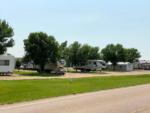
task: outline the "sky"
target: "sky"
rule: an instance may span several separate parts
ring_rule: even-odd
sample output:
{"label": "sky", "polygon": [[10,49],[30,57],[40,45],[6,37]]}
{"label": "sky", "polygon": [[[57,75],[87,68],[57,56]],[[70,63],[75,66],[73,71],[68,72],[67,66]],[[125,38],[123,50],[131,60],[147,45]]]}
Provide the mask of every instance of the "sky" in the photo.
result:
{"label": "sky", "polygon": [[46,32],[47,34],[55,36],[56,40],[60,43],[67,40],[69,44],[74,41],[78,41],[81,43],[87,43],[93,46],[98,46],[102,49],[108,44],[112,43],[116,44],[117,43],[123,44],[125,47],[130,48],[134,47],[138,49],[141,53],[142,57],[141,59],[150,60],[150,6],[150,0],[0,0],[1,5],[0,6],[0,19],[4,19],[13,27],[15,35],[14,34],[15,45],[13,48],[9,48],[7,52],[21,58],[24,54],[24,49],[23,40],[26,39],[31,32],[40,32],[38,31]]}

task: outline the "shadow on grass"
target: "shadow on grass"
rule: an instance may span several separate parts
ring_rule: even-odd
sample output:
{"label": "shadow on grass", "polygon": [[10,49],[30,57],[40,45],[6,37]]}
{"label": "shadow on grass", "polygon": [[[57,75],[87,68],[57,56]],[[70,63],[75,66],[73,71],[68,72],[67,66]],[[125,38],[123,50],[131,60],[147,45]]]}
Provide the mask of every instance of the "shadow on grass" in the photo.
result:
{"label": "shadow on grass", "polygon": [[15,70],[14,73],[18,75],[26,76],[30,76],[35,77],[33,76],[46,77],[55,77],[58,76],[57,77],[61,75],[58,75],[47,73],[38,73],[37,71],[33,71],[21,70]]}

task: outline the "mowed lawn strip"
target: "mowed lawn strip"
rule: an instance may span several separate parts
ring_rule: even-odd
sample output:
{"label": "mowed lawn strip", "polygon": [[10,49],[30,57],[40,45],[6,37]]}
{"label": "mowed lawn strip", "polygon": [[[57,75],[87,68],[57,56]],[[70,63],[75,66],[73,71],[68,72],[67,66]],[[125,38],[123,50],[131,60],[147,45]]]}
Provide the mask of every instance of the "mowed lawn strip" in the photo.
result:
{"label": "mowed lawn strip", "polygon": [[14,73],[19,75],[26,76],[37,76],[46,77],[50,77],[54,76],[55,78],[55,75],[44,73],[39,73],[36,71],[29,71],[25,70],[27,71],[21,70],[15,70]]}
{"label": "mowed lawn strip", "polygon": [[97,91],[103,90],[116,88],[125,87],[143,84],[147,84],[150,83],[150,75],[142,75],[136,76],[130,75],[132,76],[124,76],[104,77],[98,77],[88,78],[68,79],[56,79],[36,80],[17,80],[7,81],[1,80],[0,83],[0,104],[9,104],[18,102],[29,101],[39,99],[54,97],[68,95],[81,93]]}

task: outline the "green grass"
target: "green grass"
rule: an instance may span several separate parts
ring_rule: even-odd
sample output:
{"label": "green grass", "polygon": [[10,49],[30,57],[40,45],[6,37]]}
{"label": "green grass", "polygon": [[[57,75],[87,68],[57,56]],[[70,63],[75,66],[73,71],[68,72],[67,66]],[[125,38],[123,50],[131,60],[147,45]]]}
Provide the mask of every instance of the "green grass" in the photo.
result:
{"label": "green grass", "polygon": [[1,80],[0,83],[0,104],[9,104],[17,102],[28,101],[39,99],[54,97],[58,96],[62,96],[66,95],[82,93],[89,92],[98,91],[103,90],[116,88],[125,87],[143,84],[147,84],[150,83],[150,75],[142,75],[140,76],[127,76],[107,77],[98,77],[88,78],[68,79],[60,79],[32,80],[17,80],[7,81]]}
{"label": "green grass", "polygon": [[48,73],[38,73],[37,71],[33,71],[23,70],[15,70],[14,73],[19,75],[26,76],[37,76],[46,77],[50,76],[51,77],[56,76]]}

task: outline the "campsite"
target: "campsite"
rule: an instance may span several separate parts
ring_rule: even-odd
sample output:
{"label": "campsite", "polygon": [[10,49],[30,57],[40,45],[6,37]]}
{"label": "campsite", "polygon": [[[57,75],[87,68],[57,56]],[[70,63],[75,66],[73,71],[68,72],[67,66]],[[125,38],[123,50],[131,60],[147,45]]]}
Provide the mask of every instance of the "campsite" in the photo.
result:
{"label": "campsite", "polygon": [[[7,47],[13,47],[13,43],[12,39],[7,43],[12,43],[11,46],[4,46],[0,56],[0,74],[1,72],[0,80],[0,84],[3,84],[0,88],[3,89],[3,87],[8,87],[8,91],[1,91],[3,92],[0,99],[0,104],[10,103],[23,101],[30,100],[52,97],[77,93],[88,92],[113,88],[130,86],[149,83],[149,79],[150,71],[148,67],[149,61],[144,60],[139,60],[141,56],[139,51],[134,48],[127,48],[120,44],[109,44],[104,48],[100,51],[99,47],[93,46],[86,44],[81,44],[76,41],[69,45],[67,41],[59,44],[54,37],[42,32],[37,32],[33,33],[30,33],[27,40],[26,38],[24,41],[25,54],[23,57],[17,58],[14,56],[7,53]],[[21,96],[20,93],[24,93],[25,95],[27,91],[29,95],[33,95],[34,91],[31,92],[30,89],[35,89],[34,83],[36,82],[40,85],[46,88],[43,90],[48,90],[49,88],[44,86],[49,84],[53,84],[55,88],[62,89],[62,93],[58,94],[52,92],[53,88],[47,92],[40,93],[40,87],[37,90],[38,95],[34,97],[28,98],[24,95]],[[5,21],[1,21],[0,25],[3,24],[7,27],[4,29],[11,29],[10,35],[10,39],[12,36],[13,30]],[[97,84],[96,79],[105,79],[107,80],[96,87],[95,84]],[[112,87],[110,87],[112,83],[107,81],[114,81],[115,79],[119,79],[119,83],[118,85],[112,82],[115,85]],[[14,91],[19,93],[14,94],[18,98],[11,100]],[[85,85],[90,87],[81,89],[81,84]],[[13,88],[8,94],[9,98],[7,97],[9,87]],[[135,81],[130,81],[135,77]],[[70,88],[68,89],[67,87],[70,83]],[[2,96],[6,92],[6,97]],[[30,84],[30,86],[27,85],[26,82]],[[58,85],[62,85],[63,89]],[[91,84],[88,84],[88,82],[89,80]],[[73,91],[69,89],[72,87]],[[18,84],[21,87],[19,89]],[[18,89],[14,89],[16,86]],[[78,89],[74,89],[75,86]],[[93,83],[90,81],[95,81]],[[4,83],[7,82],[7,85]],[[3,38],[5,39],[5,35]],[[11,87],[9,85],[11,83]],[[20,90],[22,92],[18,92]],[[26,92],[22,91],[25,90]],[[22,87],[26,89],[21,88]]]}
{"label": "campsite", "polygon": [[88,1],[82,0],[70,1],[64,0],[58,1],[49,0],[44,1],[40,0],[36,1],[23,0],[23,1],[16,0],[10,1],[6,0],[1,2],[0,11],[1,16],[0,19],[0,113],[150,113],[150,54],[149,50],[150,34],[150,10],[149,6],[150,2],[148,0],[138,1],[123,0],[123,1],[116,0],[110,1],[109,0],[99,1],[94,0]]}

